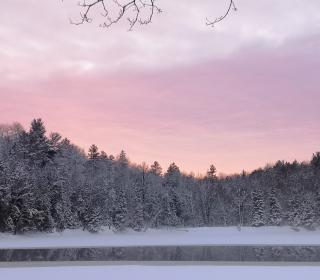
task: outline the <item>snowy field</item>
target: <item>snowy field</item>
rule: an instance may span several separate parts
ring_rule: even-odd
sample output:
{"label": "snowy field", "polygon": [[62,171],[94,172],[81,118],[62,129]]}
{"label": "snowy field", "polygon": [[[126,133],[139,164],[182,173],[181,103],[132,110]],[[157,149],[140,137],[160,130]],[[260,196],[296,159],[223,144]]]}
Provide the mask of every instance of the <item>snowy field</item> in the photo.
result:
{"label": "snowy field", "polygon": [[193,280],[197,279],[206,280],[212,280],[216,279],[221,280],[232,280],[236,279],[241,280],[268,280],[272,279],[291,280],[299,280],[303,279],[314,280],[318,280],[320,273],[320,267],[316,266],[223,266],[136,266],[96,266],[52,267],[20,268],[0,268],[0,278],[6,280],[36,280],[40,279],[53,280],[69,280],[73,279],[80,280],[96,279],[121,280],[127,279],[134,280],[138,279],[141,280],[168,280],[172,279],[177,280]]}
{"label": "snowy field", "polygon": [[43,233],[22,235],[0,234],[0,248],[38,248],[42,247],[47,248],[61,247],[65,248],[72,247],[116,246],[178,245],[241,245],[320,245],[320,230],[310,231],[303,229],[296,231],[288,227],[243,228],[239,232],[236,227],[228,227],[224,228],[220,227],[210,228],[206,228],[172,229],[165,229],[157,230],[153,229],[141,233],[130,231],[123,233],[117,233],[107,230],[94,234],[79,230],[69,230],[62,233],[51,233],[47,234]]}

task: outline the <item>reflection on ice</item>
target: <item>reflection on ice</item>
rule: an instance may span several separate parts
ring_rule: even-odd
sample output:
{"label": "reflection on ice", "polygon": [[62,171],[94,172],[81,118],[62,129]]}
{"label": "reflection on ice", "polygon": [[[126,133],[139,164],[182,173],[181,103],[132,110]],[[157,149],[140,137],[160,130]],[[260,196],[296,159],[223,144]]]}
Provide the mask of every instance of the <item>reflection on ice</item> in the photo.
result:
{"label": "reflection on ice", "polygon": [[320,261],[320,246],[148,246],[146,247],[108,247],[86,248],[72,248],[38,249],[4,249],[0,250],[0,262],[51,261],[229,261],[251,261],[255,262],[274,261],[301,262],[316,262]]}

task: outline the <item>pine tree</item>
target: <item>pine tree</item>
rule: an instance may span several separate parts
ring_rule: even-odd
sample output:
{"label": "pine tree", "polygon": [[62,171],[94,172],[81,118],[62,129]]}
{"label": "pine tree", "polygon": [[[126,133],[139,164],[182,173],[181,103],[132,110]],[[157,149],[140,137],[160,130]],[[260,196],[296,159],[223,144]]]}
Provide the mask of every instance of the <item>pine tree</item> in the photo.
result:
{"label": "pine tree", "polygon": [[41,167],[45,166],[51,159],[51,148],[48,140],[45,135],[46,131],[45,127],[41,119],[34,119],[31,124],[30,130],[28,134],[25,134],[24,141],[28,141],[25,143],[25,147],[27,150],[27,155],[30,160],[30,163],[35,165]]}
{"label": "pine tree", "polygon": [[210,165],[210,167],[208,171],[207,170],[207,174],[206,178],[211,182],[212,182],[216,181],[217,177],[216,173],[217,171],[214,165]]}
{"label": "pine tree", "polygon": [[100,154],[98,150],[98,147],[94,144],[92,145],[91,145],[89,149],[88,156],[89,160],[93,160],[98,159],[98,158]]}
{"label": "pine tree", "polygon": [[124,150],[122,150],[119,155],[118,157],[118,161],[121,167],[124,168],[128,167],[129,163],[129,161],[126,154]]}
{"label": "pine tree", "polygon": [[105,153],[107,152],[101,151],[100,156],[101,159],[105,160],[109,160],[108,155]]}
{"label": "pine tree", "polygon": [[309,194],[307,195],[306,195],[301,205],[300,210],[301,208],[300,216],[301,221],[301,225],[309,229],[313,229],[315,226],[316,220],[315,207],[315,202],[313,197]]}
{"label": "pine tree", "polygon": [[84,215],[84,229],[88,230],[89,232],[94,233],[98,232],[101,228],[103,222],[103,218],[102,211],[100,208],[101,207],[95,207],[95,205],[91,205],[91,208],[87,209],[87,210]]}
{"label": "pine tree", "polygon": [[35,196],[32,181],[29,176],[29,171],[27,167],[22,163],[17,163],[12,169],[8,170],[7,179],[7,183],[10,190],[10,196],[9,215],[8,219],[14,224],[13,230],[15,234],[24,232],[29,231],[35,231],[38,229],[36,225],[40,212],[36,209]]}
{"label": "pine tree", "polygon": [[55,223],[51,213],[51,207],[50,192],[46,192],[42,191],[37,194],[37,197],[35,201],[35,207],[37,212],[32,214],[33,221],[36,228],[36,229],[40,231],[51,232],[53,231],[55,227]]}
{"label": "pine tree", "polygon": [[269,223],[272,225],[280,225],[282,221],[282,212],[280,204],[277,198],[276,197],[275,192],[276,192],[274,188],[272,188],[270,192],[269,199],[269,210],[270,208],[269,217]]}
{"label": "pine tree", "polygon": [[151,173],[146,173],[146,189],[143,206],[144,206],[144,212],[145,230],[150,227],[158,227],[160,224],[162,209],[162,200],[163,194],[165,190],[162,185],[162,177],[156,175],[150,172]]}
{"label": "pine tree", "polygon": [[257,190],[252,192],[252,197],[253,207],[252,212],[253,210],[252,217],[252,226],[257,227],[265,225],[265,206],[263,198],[263,194],[261,190]]}
{"label": "pine tree", "polygon": [[177,190],[180,186],[181,180],[181,174],[178,166],[173,162],[168,168],[167,173],[166,171],[164,185],[166,193],[164,199],[164,211],[162,215],[166,216],[163,219],[166,225],[171,226],[176,226],[180,224],[181,210],[181,204],[179,198],[177,194]]}
{"label": "pine tree", "polygon": [[314,212],[315,210],[315,215],[316,223],[319,224],[320,222],[320,190],[319,187],[316,191],[315,202],[315,207]]}
{"label": "pine tree", "polygon": [[169,190],[168,192],[164,194],[162,201],[162,205],[161,208],[163,209],[160,216],[161,223],[164,225],[172,227],[177,226],[180,224],[179,218],[178,218],[176,210],[176,202],[174,196],[173,190]]}
{"label": "pine tree", "polygon": [[296,194],[294,194],[289,197],[289,200],[287,212],[287,217],[288,221],[291,226],[296,227],[301,225],[301,202],[298,195]]}
{"label": "pine tree", "polygon": [[144,225],[144,219],[143,206],[140,200],[137,199],[136,201],[133,218],[132,219],[132,228],[136,231],[140,231],[143,229]]}
{"label": "pine tree", "polygon": [[181,175],[179,168],[175,163],[172,163],[168,168],[168,169],[165,175],[165,183],[167,187],[172,188],[176,188],[178,187],[180,183]]}
{"label": "pine tree", "polygon": [[6,176],[7,178],[6,170],[7,168],[4,163],[0,159],[0,232],[11,231],[13,230],[13,227],[12,220],[9,215],[10,203],[10,197],[11,199],[10,193],[10,189],[7,183],[6,182]]}
{"label": "pine tree", "polygon": [[144,216],[143,197],[143,181],[140,185],[140,182],[138,181],[134,184],[133,193],[134,200],[133,209],[133,214],[131,220],[131,227],[136,231],[141,231],[144,225]]}
{"label": "pine tree", "polygon": [[151,165],[150,170],[150,172],[156,176],[161,176],[162,172],[162,169],[160,165],[157,161],[153,161],[155,162]]}
{"label": "pine tree", "polygon": [[316,152],[318,153],[314,153],[312,157],[311,162],[310,162],[313,167],[316,168],[320,168],[320,152]]}
{"label": "pine tree", "polygon": [[127,225],[127,214],[128,212],[127,207],[127,203],[125,193],[123,189],[119,189],[121,190],[118,190],[116,203],[114,211],[113,225],[116,231],[124,231]]}

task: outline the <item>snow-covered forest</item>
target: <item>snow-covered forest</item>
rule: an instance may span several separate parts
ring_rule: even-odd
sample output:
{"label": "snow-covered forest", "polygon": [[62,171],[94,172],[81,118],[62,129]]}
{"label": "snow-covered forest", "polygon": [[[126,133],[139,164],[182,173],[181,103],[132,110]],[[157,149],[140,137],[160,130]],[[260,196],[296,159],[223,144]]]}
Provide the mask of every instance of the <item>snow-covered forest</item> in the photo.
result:
{"label": "snow-covered forest", "polygon": [[165,172],[156,160],[151,166],[131,164],[123,150],[115,157],[99,150],[97,146],[92,145],[87,153],[57,133],[46,134],[46,129],[41,119],[34,119],[28,132],[19,124],[0,126],[0,231],[4,232],[21,233],[31,231],[51,232],[79,228],[95,233],[103,226],[107,226],[115,231],[123,231],[129,228],[139,231],[155,227],[184,227],[219,226],[248,226],[283,225],[313,229],[320,224],[320,153],[315,153],[310,162],[299,163],[295,161],[291,163],[280,161],[249,173],[245,173],[224,177],[217,177],[214,165],[210,166],[206,175],[198,177],[180,172],[179,167],[173,162]]}

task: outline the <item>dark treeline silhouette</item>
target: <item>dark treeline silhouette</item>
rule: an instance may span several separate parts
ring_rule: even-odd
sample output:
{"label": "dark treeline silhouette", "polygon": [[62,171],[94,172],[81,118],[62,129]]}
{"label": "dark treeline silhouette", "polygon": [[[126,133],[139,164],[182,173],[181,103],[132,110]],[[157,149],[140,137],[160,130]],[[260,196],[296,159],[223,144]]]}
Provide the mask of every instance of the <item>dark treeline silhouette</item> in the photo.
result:
{"label": "dark treeline silhouette", "polygon": [[0,126],[0,231],[5,232],[20,233],[30,231],[50,232],[56,230],[79,228],[93,232],[99,231],[101,227],[106,226],[116,231],[120,231],[130,228],[139,231],[152,227],[203,226],[244,226],[287,225],[312,229],[320,224],[320,153],[315,153],[310,162],[304,163],[279,161],[273,165],[247,173],[225,177],[217,177],[215,166],[211,166],[206,175],[200,178],[181,173],[177,165],[172,163],[166,172],[162,171],[159,163],[155,162],[149,168],[146,164],[138,165],[131,164],[123,150],[116,158],[107,154],[94,145],[90,147],[88,154],[57,133],[46,134],[46,130],[40,118],[32,121],[29,131],[25,131],[20,124],[4,125]]}

